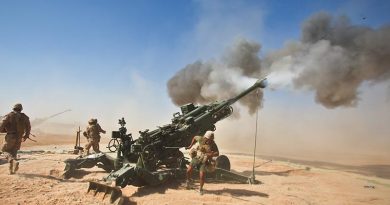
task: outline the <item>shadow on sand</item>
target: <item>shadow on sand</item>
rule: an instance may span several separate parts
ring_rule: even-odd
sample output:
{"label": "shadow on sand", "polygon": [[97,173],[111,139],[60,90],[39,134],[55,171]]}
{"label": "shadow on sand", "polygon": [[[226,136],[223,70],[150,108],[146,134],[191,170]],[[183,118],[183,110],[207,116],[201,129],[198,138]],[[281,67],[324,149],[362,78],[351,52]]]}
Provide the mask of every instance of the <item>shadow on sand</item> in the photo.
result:
{"label": "shadow on sand", "polygon": [[[171,181],[165,184],[153,187],[150,186],[138,188],[137,192],[133,193],[130,197],[139,197],[146,196],[146,195],[158,193],[163,194],[169,189],[183,189],[182,184],[180,181]],[[238,189],[224,188],[220,190],[206,190],[206,194],[223,195],[227,195],[244,201],[248,201],[240,198],[238,197],[242,197],[255,196],[268,198],[270,196],[267,194],[255,191],[243,189]]]}
{"label": "shadow on sand", "polygon": [[219,195],[228,196],[241,201],[249,202],[253,204],[261,204],[263,205],[263,203],[258,202],[241,198],[242,197],[256,196],[261,197],[268,198],[269,196],[270,195],[260,192],[253,191],[249,190],[241,189],[235,189],[225,188],[221,190],[206,190],[206,194],[212,194]]}
{"label": "shadow on sand", "polygon": [[102,173],[107,174],[107,172],[102,170],[103,171],[89,171],[81,169],[77,169],[73,171],[72,172],[69,178],[69,179],[72,178],[77,179],[81,179],[87,175],[93,173],[97,174],[98,173]]}
{"label": "shadow on sand", "polygon": [[236,189],[224,188],[221,190],[207,190],[207,193],[218,195],[224,195],[228,194],[235,197],[250,196],[256,196],[268,198],[269,196],[270,195],[260,192],[243,189]]}
{"label": "shadow on sand", "polygon": [[162,185],[156,186],[151,186],[141,187],[134,193],[130,196],[140,197],[145,196],[151,194],[158,193],[163,194],[169,189],[179,189],[181,185],[182,184],[178,181],[170,181]]}
{"label": "shadow on sand", "polygon": [[53,180],[60,181],[60,182],[69,181],[64,179],[63,179],[55,177],[56,176],[44,175],[40,174],[26,173],[18,173],[17,175],[21,176],[22,177],[29,178],[27,179],[41,178]]}
{"label": "shadow on sand", "polygon": [[1,157],[0,161],[0,165],[7,164],[8,163],[7,159],[2,159]]}
{"label": "shadow on sand", "polygon": [[[306,169],[288,169],[290,170],[280,171],[275,171],[271,172],[263,171],[255,171],[255,175],[260,175],[264,176],[269,175],[286,176],[289,176],[290,173],[296,171],[303,171]],[[241,175],[247,176],[251,176],[252,175],[252,171],[247,171],[239,172],[232,170],[232,171]]]}

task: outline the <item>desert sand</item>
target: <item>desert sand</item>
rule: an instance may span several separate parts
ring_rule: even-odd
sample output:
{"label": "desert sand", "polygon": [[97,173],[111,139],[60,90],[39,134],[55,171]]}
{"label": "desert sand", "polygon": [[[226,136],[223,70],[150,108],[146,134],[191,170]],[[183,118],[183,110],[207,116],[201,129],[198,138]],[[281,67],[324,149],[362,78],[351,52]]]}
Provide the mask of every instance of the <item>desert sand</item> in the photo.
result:
{"label": "desert sand", "polygon": [[[388,165],[358,168],[349,166],[332,166],[332,164],[298,161],[275,158],[270,162],[266,163],[256,169],[256,179],[263,183],[257,185],[218,183],[205,183],[205,195],[200,195],[196,190],[185,190],[183,181],[173,181],[163,186],[138,188],[132,186],[128,186],[122,189],[123,194],[130,199],[132,204],[232,204],[324,204],[390,204],[390,181]],[[62,171],[65,165],[62,160],[78,157],[67,152],[73,149],[72,138],[62,138],[57,141],[58,137],[42,137],[37,144],[31,141],[24,144],[19,154],[20,168],[16,175],[8,175],[8,165],[2,155],[0,159],[0,204],[110,204],[107,199],[103,200],[101,195],[86,194],[89,180],[98,181],[107,174],[97,167],[78,171],[76,175],[69,179],[62,179]],[[251,176],[253,157],[237,154],[221,153],[227,155],[231,161],[233,171],[247,176]],[[271,157],[264,158],[256,156],[256,165],[269,161]],[[104,151],[107,143],[104,139],[101,145]]]}

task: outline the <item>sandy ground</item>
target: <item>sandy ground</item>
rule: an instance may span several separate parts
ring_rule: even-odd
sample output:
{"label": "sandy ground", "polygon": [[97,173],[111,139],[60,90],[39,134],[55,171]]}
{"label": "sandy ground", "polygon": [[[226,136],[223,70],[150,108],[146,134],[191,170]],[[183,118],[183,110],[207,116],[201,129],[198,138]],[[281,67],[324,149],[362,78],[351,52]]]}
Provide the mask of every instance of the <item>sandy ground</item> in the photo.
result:
{"label": "sandy ground", "polygon": [[[275,160],[265,164],[256,169],[256,178],[263,183],[258,185],[217,183],[205,183],[205,193],[202,197],[196,190],[185,190],[183,182],[174,181],[163,186],[138,188],[129,186],[121,190],[135,204],[245,204],[361,204],[390,204],[390,180],[386,174],[379,178],[376,172],[364,172],[347,169],[343,166],[337,167],[325,166],[307,162],[303,163],[288,161]],[[87,169],[79,171],[75,177],[65,180],[61,176],[64,165],[63,160],[77,157],[66,152],[73,149],[73,145],[51,145],[53,139],[46,143],[36,144],[30,142],[25,144],[19,156],[20,160],[20,169],[16,175],[8,175],[8,166],[3,157],[0,158],[0,204],[110,204],[107,199],[103,200],[101,195],[86,194],[89,180],[100,180],[107,174],[98,168]],[[251,174],[253,157],[234,154],[227,154],[231,161],[232,169],[241,174],[249,176]],[[256,158],[256,164],[260,164],[270,159]],[[107,144],[101,143],[102,148]]]}

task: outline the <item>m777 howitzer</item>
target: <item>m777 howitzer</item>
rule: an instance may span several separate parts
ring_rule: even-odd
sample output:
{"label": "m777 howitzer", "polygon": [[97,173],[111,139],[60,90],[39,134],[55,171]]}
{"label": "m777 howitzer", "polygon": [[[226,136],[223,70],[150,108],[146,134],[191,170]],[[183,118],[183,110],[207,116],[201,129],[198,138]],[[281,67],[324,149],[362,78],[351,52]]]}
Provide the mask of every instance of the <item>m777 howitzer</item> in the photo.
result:
{"label": "m777 howitzer", "polygon": [[[233,111],[232,104],[256,89],[266,87],[266,79],[261,79],[238,95],[230,99],[220,102],[197,106],[190,104],[181,106],[181,113],[174,113],[171,124],[162,126],[152,131],[147,130],[139,132],[141,137],[133,141],[131,134],[126,134],[125,122],[123,118],[119,121],[121,128],[117,131],[112,131],[112,138],[121,138],[121,142],[117,151],[117,156],[115,160],[110,159],[107,155],[100,153],[92,157],[79,158],[77,162],[65,161],[69,169],[65,170],[68,176],[71,175],[70,171],[80,168],[84,168],[83,164],[87,165],[88,169],[94,163],[99,163],[106,171],[113,170],[104,180],[110,182],[115,182],[116,186],[124,187],[128,185],[138,186],[157,185],[162,184],[171,179],[185,179],[186,167],[189,161],[179,149],[188,146],[191,142],[192,138],[197,135],[203,135],[209,130],[213,131],[216,129],[215,124],[219,121],[231,115]],[[216,168],[214,172],[206,174],[208,178],[212,178],[218,180],[242,183],[259,183],[250,178],[230,172],[230,160],[224,155],[220,155],[216,160]],[[91,182],[88,190],[103,191],[111,190],[118,197],[118,188],[113,188],[106,185],[94,182]]]}

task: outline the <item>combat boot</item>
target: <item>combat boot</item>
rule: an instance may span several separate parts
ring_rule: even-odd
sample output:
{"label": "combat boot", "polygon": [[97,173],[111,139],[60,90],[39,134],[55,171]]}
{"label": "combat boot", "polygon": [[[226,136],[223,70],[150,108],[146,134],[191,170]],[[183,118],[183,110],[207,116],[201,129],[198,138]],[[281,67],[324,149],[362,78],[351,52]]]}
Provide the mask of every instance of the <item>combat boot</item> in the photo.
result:
{"label": "combat boot", "polygon": [[13,161],[15,160],[11,160],[9,163],[9,173],[10,175],[14,174]]}
{"label": "combat boot", "polygon": [[192,180],[186,180],[186,189],[192,189],[194,185]]}
{"label": "combat boot", "polygon": [[19,167],[19,162],[18,162],[15,160],[13,160],[14,164],[13,166],[14,170],[13,168],[13,173],[16,173],[18,171]]}
{"label": "combat boot", "polygon": [[204,194],[204,192],[203,188],[200,188],[199,190],[199,194],[202,195]]}

